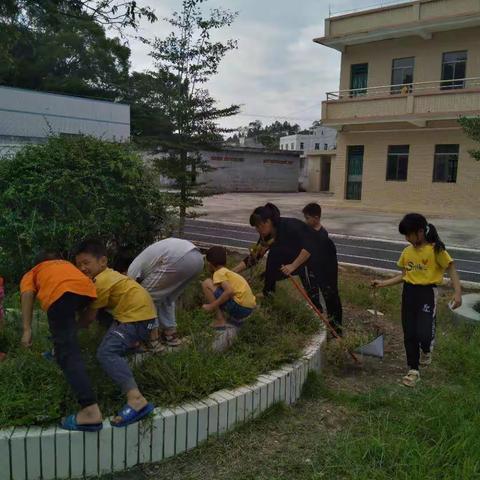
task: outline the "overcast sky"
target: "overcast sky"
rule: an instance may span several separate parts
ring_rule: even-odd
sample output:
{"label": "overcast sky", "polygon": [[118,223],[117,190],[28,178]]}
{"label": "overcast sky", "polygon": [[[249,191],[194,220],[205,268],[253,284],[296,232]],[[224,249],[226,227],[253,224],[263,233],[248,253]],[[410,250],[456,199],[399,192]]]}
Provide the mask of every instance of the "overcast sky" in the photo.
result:
{"label": "overcast sky", "polygon": [[[325,97],[325,92],[338,90],[340,58],[339,52],[312,42],[312,38],[324,35],[324,19],[329,15],[329,7],[333,13],[380,4],[379,0],[208,0],[207,8],[219,6],[238,12],[238,16],[233,25],[221,32],[222,38],[233,38],[238,40],[238,50],[230,51],[222,62],[219,73],[208,85],[211,94],[219,101],[220,105],[241,104],[242,114],[223,121],[223,125],[234,128],[258,119],[268,124],[276,120],[287,120],[305,127],[321,117],[321,102]],[[130,46],[132,50],[131,60],[133,70],[151,69],[152,63],[146,46],[132,39]],[[159,18],[167,16],[173,11],[180,9],[181,0],[145,0],[141,3],[153,6]],[[169,33],[170,27],[166,22],[160,21],[152,25],[142,23],[139,34],[147,37],[164,36]]]}

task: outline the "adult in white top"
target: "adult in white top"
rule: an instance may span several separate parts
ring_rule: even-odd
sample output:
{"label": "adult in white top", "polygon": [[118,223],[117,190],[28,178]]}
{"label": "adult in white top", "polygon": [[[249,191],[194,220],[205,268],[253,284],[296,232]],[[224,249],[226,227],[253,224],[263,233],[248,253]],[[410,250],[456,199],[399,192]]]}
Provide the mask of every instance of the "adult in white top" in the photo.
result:
{"label": "adult in white top", "polygon": [[203,256],[197,247],[187,240],[175,238],[167,238],[151,245],[144,250],[133,260],[128,269],[128,276],[138,281],[150,294],[157,308],[157,316],[162,332],[162,338],[167,345],[175,346],[179,344],[175,312],[175,302],[190,281],[194,279],[202,270],[204,265]]}

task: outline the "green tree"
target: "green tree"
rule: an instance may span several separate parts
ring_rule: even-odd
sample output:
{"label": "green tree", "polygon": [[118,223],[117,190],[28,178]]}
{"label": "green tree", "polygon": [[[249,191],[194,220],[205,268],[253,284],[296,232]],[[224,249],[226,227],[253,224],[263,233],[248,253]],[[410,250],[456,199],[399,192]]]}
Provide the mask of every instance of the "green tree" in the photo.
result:
{"label": "green tree", "polygon": [[13,8],[0,15],[0,83],[23,88],[113,99],[118,97],[127,82],[130,50],[117,38],[106,37],[105,29],[90,15],[77,8],[71,7],[69,1],[45,2],[49,4],[57,3],[57,9],[65,12],[61,17],[52,14],[51,9],[35,8],[36,2],[20,2],[28,5],[23,8]]}
{"label": "green tree", "polygon": [[174,95],[177,83],[177,79],[166,72],[160,71],[158,72],[134,72],[129,76],[128,83],[121,99],[125,103],[130,104],[131,122],[131,136],[133,141],[143,148],[151,148],[155,149],[160,143],[165,142],[173,136],[173,127],[165,110],[165,105],[168,104],[170,95]]}
{"label": "green tree", "polygon": [[87,17],[98,24],[118,29],[121,33],[121,28],[126,27],[130,27],[137,28],[140,19],[144,18],[153,23],[157,18],[152,8],[145,6],[139,6],[136,0],[3,0],[0,4],[0,16],[17,16],[22,14],[48,16],[55,19],[60,22],[66,18],[77,18],[82,19]]}
{"label": "green tree", "polygon": [[203,0],[183,0],[181,12],[174,12],[168,21],[174,30],[164,39],[157,38],[151,43],[153,48],[151,53],[160,76],[176,79],[174,88],[164,104],[165,113],[172,125],[172,135],[167,139],[160,139],[159,144],[166,153],[157,163],[160,173],[171,179],[178,192],[173,199],[180,213],[180,235],[183,230],[183,226],[188,208],[201,204],[202,190],[197,181],[199,172],[208,170],[208,165],[201,159],[200,150],[218,148],[223,142],[222,133],[229,131],[218,126],[218,120],[238,113],[239,108],[236,104],[220,109],[205,87],[206,82],[217,73],[220,62],[227,52],[237,47],[236,41],[232,40],[222,42],[211,39],[214,32],[231,25],[237,14],[223,9],[213,9],[205,16],[199,5],[207,2]]}
{"label": "green tree", "polygon": [[162,198],[151,173],[129,145],[105,142],[94,138],[80,136],[71,138],[51,137],[46,144],[27,146],[11,159],[3,159],[0,163],[0,224],[0,269],[3,275],[14,281],[30,266],[33,258],[42,248],[53,247],[68,255],[72,247],[83,237],[93,235],[103,238],[113,249],[118,246],[132,246],[139,250],[157,237],[166,217]]}
{"label": "green tree", "polygon": [[479,144],[479,148],[468,151],[475,160],[480,161],[480,115],[475,117],[460,117],[459,122],[467,136]]}

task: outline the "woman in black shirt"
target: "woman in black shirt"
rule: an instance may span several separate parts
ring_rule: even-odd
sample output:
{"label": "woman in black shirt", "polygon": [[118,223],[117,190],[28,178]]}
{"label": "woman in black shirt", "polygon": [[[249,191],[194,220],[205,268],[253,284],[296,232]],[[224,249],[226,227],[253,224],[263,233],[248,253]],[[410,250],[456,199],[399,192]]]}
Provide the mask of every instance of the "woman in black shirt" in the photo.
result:
{"label": "woman in black shirt", "polygon": [[303,222],[294,218],[281,217],[278,207],[268,202],[265,206],[257,207],[250,217],[250,224],[255,227],[260,236],[257,246],[256,252],[251,254],[235,267],[233,271],[240,272],[254,265],[268,252],[265,275],[265,280],[263,292],[267,295],[275,291],[275,285],[277,281],[285,279],[289,275],[299,275],[305,288],[311,299],[320,310],[322,309],[318,292],[320,288],[319,282],[322,277],[322,260],[315,231]]}

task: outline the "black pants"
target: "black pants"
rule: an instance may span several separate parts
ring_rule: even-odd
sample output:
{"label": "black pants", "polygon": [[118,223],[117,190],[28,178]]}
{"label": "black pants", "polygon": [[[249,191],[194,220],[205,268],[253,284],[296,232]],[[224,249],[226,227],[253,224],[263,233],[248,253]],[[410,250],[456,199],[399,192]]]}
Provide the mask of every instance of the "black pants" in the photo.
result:
{"label": "black pants", "polygon": [[338,289],[338,278],[334,271],[331,275],[315,274],[312,270],[307,267],[303,267],[299,272],[302,283],[307,293],[312,301],[319,310],[323,312],[323,308],[321,304],[320,294],[323,296],[328,314],[337,333],[341,334],[342,330],[342,325],[343,311]]}
{"label": "black pants", "polygon": [[432,350],[435,334],[435,330],[437,303],[437,287],[434,285],[413,285],[408,283],[404,283],[402,298],[402,322],[407,363],[410,369],[418,370],[419,366],[420,347],[424,353],[428,353]]}
{"label": "black pants", "polygon": [[77,331],[76,312],[86,307],[92,299],[91,298],[67,292],[55,302],[50,307],[47,312],[50,330],[55,350],[55,359],[62,370],[78,401],[82,408],[96,403],[96,398],[89,378],[87,374],[85,364],[82,358],[77,337]]}

